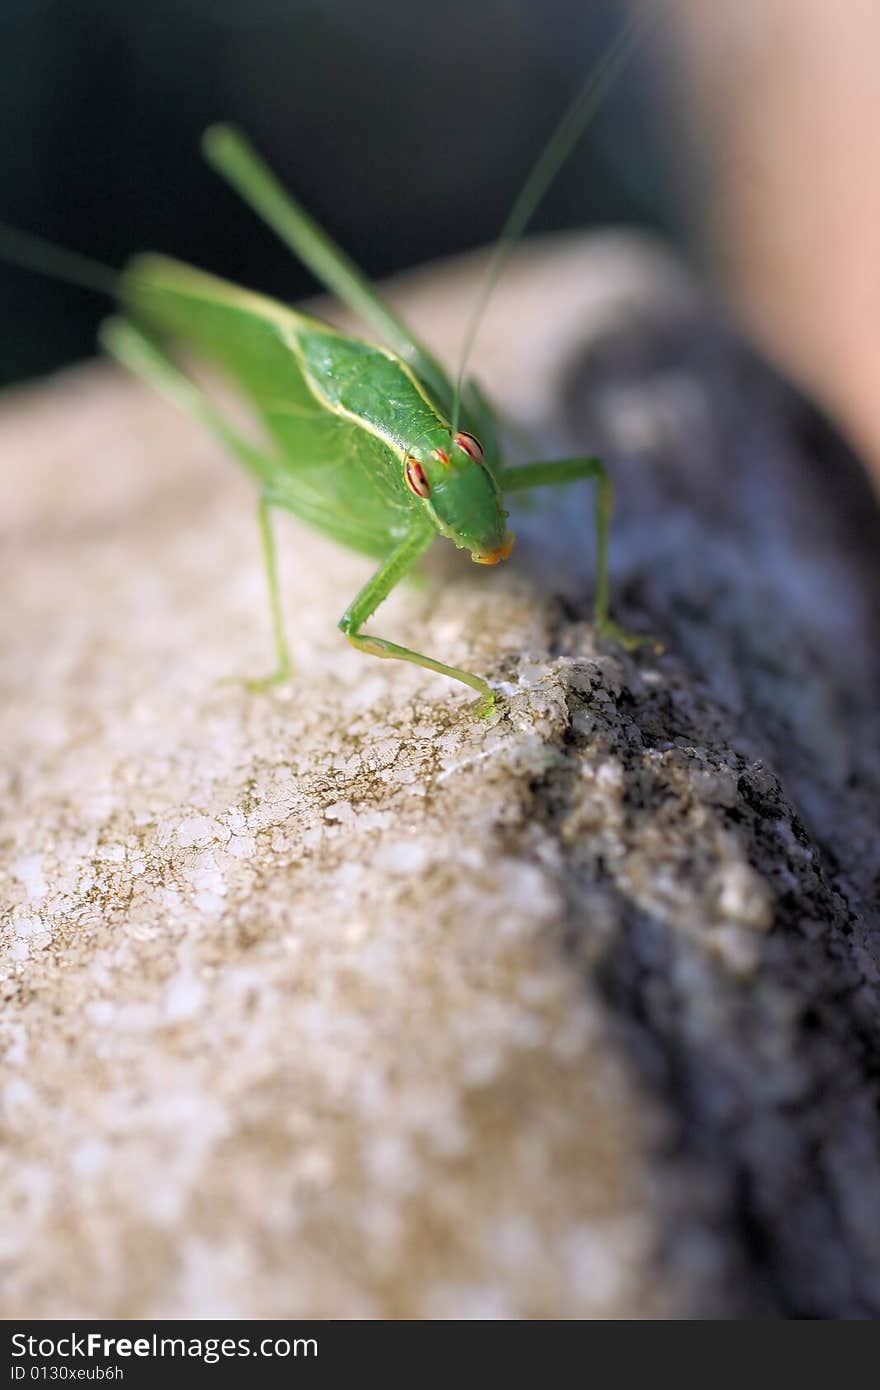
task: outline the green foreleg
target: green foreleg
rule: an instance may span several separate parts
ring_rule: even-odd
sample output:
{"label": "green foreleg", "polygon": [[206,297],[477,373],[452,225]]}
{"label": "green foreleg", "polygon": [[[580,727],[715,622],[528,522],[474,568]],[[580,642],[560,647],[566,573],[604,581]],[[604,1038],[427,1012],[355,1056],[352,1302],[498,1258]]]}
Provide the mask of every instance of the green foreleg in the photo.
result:
{"label": "green foreleg", "polygon": [[629,650],[653,638],[627,631],[612,620],[609,611],[609,588],[607,555],[609,527],[613,508],[613,486],[605,465],[597,457],[583,457],[537,462],[505,470],[499,480],[502,491],[523,491],[544,485],[561,485],[586,479],[593,480],[597,483],[594,508],[596,541],[596,589],[594,603],[594,621],[596,630]]}
{"label": "green foreleg", "polygon": [[479,716],[489,715],[494,706],[494,693],[486,681],[473,673],[443,664],[429,657],[376,636],[362,634],[360,630],[434,538],[435,532],[418,529],[401,542],[362,589],[339,622],[339,626],[351,643],[360,650],[381,658],[394,658],[410,662],[468,685],[481,696],[474,710]]}

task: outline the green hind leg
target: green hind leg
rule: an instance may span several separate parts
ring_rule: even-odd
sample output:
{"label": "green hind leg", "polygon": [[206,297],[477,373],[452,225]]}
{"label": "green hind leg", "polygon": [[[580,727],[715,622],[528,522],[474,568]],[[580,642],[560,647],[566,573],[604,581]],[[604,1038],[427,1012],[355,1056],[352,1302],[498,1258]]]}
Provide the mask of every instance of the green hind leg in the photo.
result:
{"label": "green hind leg", "polygon": [[[240,437],[228,423],[222,413],[166,353],[158,341],[127,320],[113,317],[102,326],[101,342],[114,357],[167,399],[208,428],[215,436],[259,482],[265,486],[275,474],[274,462]],[[276,552],[269,513],[275,499],[265,492],[258,503],[258,518],[269,596],[271,617],[277,660],[276,670],[266,678],[245,681],[250,689],[261,690],[289,678],[291,666],[283,628],[279,590]]]}
{"label": "green hind leg", "polygon": [[473,673],[441,663],[425,655],[378,637],[362,634],[360,630],[418,557],[425,551],[436,533],[419,528],[403,540],[360,591],[339,622],[339,626],[350,642],[361,651],[382,658],[392,658],[407,661],[461,682],[478,692],[480,699],[476,702],[475,711],[481,717],[490,714],[494,706],[494,693],[486,681]]}
{"label": "green hind leg", "polygon": [[270,514],[272,503],[271,497],[261,496],[258,503],[258,519],[267,584],[277,665],[275,670],[266,677],[246,681],[248,688],[255,691],[261,691],[287,680],[291,673],[291,663],[284,628],[278,577],[277,555]]}
{"label": "green hind leg", "polygon": [[586,456],[560,460],[537,462],[505,470],[498,481],[504,492],[523,491],[544,485],[562,485],[586,479],[593,480],[597,483],[594,510],[596,538],[596,587],[594,605],[594,624],[598,633],[610,638],[629,650],[643,643],[653,643],[652,637],[631,632],[621,627],[610,617],[608,567],[607,558],[609,526],[613,507],[613,486],[605,465],[598,458]]}
{"label": "green hind leg", "polygon": [[223,124],[210,127],[203,136],[203,151],[207,160],[329,290],[337,296],[413,368],[446,410],[451,411],[453,390],[445,370],[365,276],[281,184],[241,131]]}

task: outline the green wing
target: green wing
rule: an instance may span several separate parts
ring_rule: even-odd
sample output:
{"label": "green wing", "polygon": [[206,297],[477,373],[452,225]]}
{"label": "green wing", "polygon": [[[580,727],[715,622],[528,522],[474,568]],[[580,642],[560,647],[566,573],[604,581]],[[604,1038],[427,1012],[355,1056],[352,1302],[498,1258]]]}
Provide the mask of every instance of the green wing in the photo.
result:
{"label": "green wing", "polygon": [[[371,355],[384,366],[396,362],[392,354],[348,338],[271,300],[179,262],[151,255],[136,258],[123,274],[120,299],[134,319],[192,349],[195,354],[220,368],[250,405],[268,440],[262,483],[277,505],[285,506],[340,542],[373,554],[385,554],[413,525],[413,500],[405,487],[395,448],[395,431],[383,434],[352,413],[333,383],[340,380],[331,357],[342,355],[351,369],[346,378],[351,395],[360,362],[362,380],[371,378]],[[380,388],[374,404],[381,417],[387,412]],[[305,356],[300,342],[305,334],[309,339]]]}

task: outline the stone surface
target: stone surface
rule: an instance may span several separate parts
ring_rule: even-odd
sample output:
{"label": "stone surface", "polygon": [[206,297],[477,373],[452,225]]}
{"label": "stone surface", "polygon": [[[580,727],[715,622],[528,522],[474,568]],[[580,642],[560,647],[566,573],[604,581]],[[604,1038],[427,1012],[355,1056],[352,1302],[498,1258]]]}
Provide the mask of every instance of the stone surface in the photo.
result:
{"label": "stone surface", "polygon": [[[473,720],[466,693],[416,668],[372,661],[347,648],[334,623],[370,567],[285,518],[278,529],[296,674],[287,687],[261,697],[224,678],[268,666],[269,635],[249,486],[196,429],[108,366],[90,366],[10,397],[0,411],[3,506],[3,922],[0,940],[0,1300],[7,1316],[639,1317],[795,1313],[852,1317],[880,1311],[880,1161],[877,933],[877,514],[856,467],[818,419],[725,333],[680,270],[648,242],[614,237],[552,241],[521,253],[480,337],[480,376],[548,455],[601,446],[613,460],[622,499],[612,550],[620,616],[663,637],[665,656],[596,647],[587,620],[591,590],[588,487],[516,511],[516,559],[489,573],[436,546],[423,587],[398,590],[379,613],[376,630],[493,676],[505,696],[491,722]],[[481,262],[443,266],[400,286],[401,303],[441,351],[455,352]]]}

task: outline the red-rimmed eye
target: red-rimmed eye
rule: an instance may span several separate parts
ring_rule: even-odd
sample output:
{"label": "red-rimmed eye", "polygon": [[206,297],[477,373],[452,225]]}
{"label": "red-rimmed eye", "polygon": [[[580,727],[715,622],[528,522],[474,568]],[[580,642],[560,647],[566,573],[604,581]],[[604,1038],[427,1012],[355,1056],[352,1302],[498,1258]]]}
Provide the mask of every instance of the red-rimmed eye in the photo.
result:
{"label": "red-rimmed eye", "polygon": [[460,447],[476,462],[481,463],[484,461],[485,457],[484,451],[479,441],[472,435],[464,431],[459,431],[455,436],[454,442]]}
{"label": "red-rimmed eye", "polygon": [[406,460],[404,474],[406,483],[414,494],[424,500],[431,496],[431,486],[426,474],[422,465],[413,455],[409,455]]}

